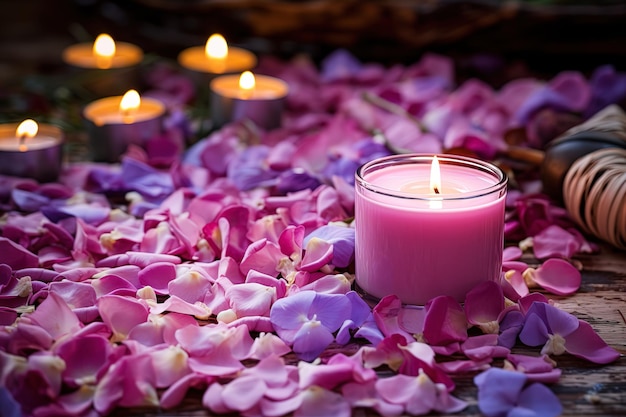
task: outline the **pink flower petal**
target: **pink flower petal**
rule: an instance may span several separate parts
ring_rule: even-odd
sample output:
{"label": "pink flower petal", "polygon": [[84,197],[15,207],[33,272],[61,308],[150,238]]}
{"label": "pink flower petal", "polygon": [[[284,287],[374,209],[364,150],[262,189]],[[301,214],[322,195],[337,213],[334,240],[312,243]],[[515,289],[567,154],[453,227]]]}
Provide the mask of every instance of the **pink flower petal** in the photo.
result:
{"label": "pink flower petal", "polygon": [[202,402],[203,406],[215,413],[223,414],[234,411],[227,407],[223,400],[222,395],[224,388],[220,383],[214,382],[207,389],[204,394],[202,398]]}
{"label": "pink flower petal", "polygon": [[503,262],[506,261],[514,261],[520,259],[523,253],[523,251],[517,246],[509,246],[503,249]]}
{"label": "pink flower petal", "polygon": [[496,334],[498,330],[497,320],[504,307],[504,298],[501,286],[492,281],[487,281],[478,285],[467,293],[465,301],[465,313],[467,317],[467,322],[480,327],[484,332],[488,331],[484,328],[494,322],[491,326]]}
{"label": "pink flower petal", "polygon": [[305,229],[302,225],[296,226],[291,225],[281,232],[278,241],[281,252],[289,257],[293,260],[298,261],[301,254],[304,237]]}
{"label": "pink flower petal", "polygon": [[178,346],[168,346],[161,349],[156,349],[149,353],[152,360],[152,364],[155,374],[155,386],[158,388],[165,388],[169,386],[190,373],[188,365],[188,355],[183,349]]}
{"label": "pink flower petal", "polygon": [[587,322],[580,320],[578,328],[576,330],[565,337],[565,349],[572,355],[583,358],[595,363],[606,364],[617,360],[620,356],[619,352],[606,344]]}
{"label": "pink flower petal", "polygon": [[373,317],[379,329],[380,329],[384,336],[390,336],[396,334],[404,338],[407,343],[414,341],[413,336],[402,328],[400,324],[400,312],[402,308],[401,300],[396,295],[388,295],[390,296],[383,297],[373,309]]}
{"label": "pink flower petal", "polygon": [[23,247],[4,237],[0,237],[0,263],[6,264],[15,270],[26,268],[34,268],[39,266],[39,260],[37,256]]}
{"label": "pink flower petal", "polygon": [[331,262],[333,254],[333,245],[330,243],[319,238],[313,237],[308,242],[305,249],[305,254],[299,267],[300,270],[312,272],[320,269],[325,265]]}
{"label": "pink flower petal", "polygon": [[157,294],[168,294],[168,283],[176,277],[176,267],[174,264],[165,262],[155,262],[140,270],[138,274],[139,281],[143,286],[147,285],[153,288]]}
{"label": "pink flower petal", "polygon": [[302,405],[303,396],[300,392],[283,400],[274,400],[263,397],[260,402],[260,407],[263,415],[269,417],[277,417],[290,414]]}
{"label": "pink flower petal", "polygon": [[82,326],[77,316],[68,306],[61,296],[55,293],[49,293],[48,297],[42,302],[34,312],[28,315],[30,320],[44,329],[55,339],[72,334],[79,330]]}
{"label": "pink flower petal", "polygon": [[434,345],[443,345],[455,342],[464,341],[467,337],[467,322],[465,314],[458,302],[451,297],[447,296],[439,296],[429,301],[426,306],[427,311],[424,326],[424,336],[428,343]]}
{"label": "pink flower petal", "polygon": [[131,252],[129,251],[124,254],[112,255],[97,262],[97,267],[117,267],[127,265],[135,265],[144,268],[155,262],[168,262],[176,264],[181,263],[181,259],[177,256],[159,253],[137,252]]}
{"label": "pink flower petal", "polygon": [[[90,335],[71,339],[59,346],[56,352],[65,362],[66,367],[63,373],[63,377],[65,381],[76,385],[91,384],[97,382],[98,373],[107,362],[111,349],[110,343],[106,338],[95,335]],[[90,352],[86,356],[84,352]]]}
{"label": "pink flower petal", "polygon": [[123,340],[136,325],[146,322],[148,316],[148,308],[142,303],[134,299],[130,298],[113,295],[105,295],[98,300],[97,305],[104,323],[114,332],[115,336],[119,340]]}
{"label": "pink flower petal", "polygon": [[186,270],[182,269],[178,269],[175,273],[174,278],[167,283],[167,292],[171,295],[176,296],[185,301],[190,303],[194,303],[199,301],[203,301],[207,294],[210,290],[212,283],[208,277],[196,270],[190,269]]}
{"label": "pink flower petal", "polygon": [[505,273],[501,283],[503,290],[504,295],[511,300],[516,301],[523,297],[527,296],[529,293],[529,289],[524,279],[523,275],[520,271],[512,269]]}
{"label": "pink flower petal", "polygon": [[553,257],[561,257],[570,258],[579,251],[581,246],[576,236],[573,235],[557,225],[550,225],[533,237],[533,247],[534,253],[537,258],[542,259]]}
{"label": "pink flower petal", "polygon": [[170,295],[163,303],[158,303],[157,305],[150,308],[150,313],[155,314],[160,314],[166,311],[191,315],[199,319],[207,320],[211,313],[202,303],[190,303],[174,295]]}
{"label": "pink flower petal", "polygon": [[581,272],[570,263],[562,259],[556,258],[552,258],[544,262],[531,276],[534,281],[546,290],[558,295],[570,295],[576,292],[580,288],[581,280]]}
{"label": "pink flower petal", "polygon": [[189,388],[193,387],[198,388],[203,384],[209,383],[211,379],[197,374],[189,373],[171,384],[161,396],[160,402],[160,406],[166,410],[174,408],[178,406],[182,402],[186,395]]}
{"label": "pink flower petal", "polygon": [[294,413],[294,417],[317,417],[322,416],[345,417],[350,417],[352,413],[351,408],[347,401],[339,394],[316,386],[308,388],[302,392],[302,401],[300,406]]}
{"label": "pink flower petal", "polygon": [[261,333],[254,341],[252,348],[251,358],[254,359],[261,360],[268,357],[275,356],[281,356],[290,352],[291,350],[285,343],[285,342],[273,333]]}
{"label": "pink flower petal", "polygon": [[225,386],[221,394],[222,400],[227,407],[233,410],[241,412],[250,409],[259,402],[267,388],[267,387],[264,381],[258,378],[251,376],[240,376]]}
{"label": "pink flower petal", "polygon": [[269,316],[271,304],[276,300],[276,288],[254,283],[244,283],[235,285],[227,289],[225,294],[229,302],[231,307],[239,317],[250,316]]}
{"label": "pink flower petal", "polygon": [[188,363],[191,370],[201,375],[220,377],[235,373],[244,369],[243,364],[235,358],[233,356],[228,345],[222,344],[213,350],[210,355],[198,357],[196,355],[189,358]]}
{"label": "pink flower petal", "polygon": [[439,364],[440,367],[448,374],[463,374],[468,372],[472,372],[485,370],[489,368],[492,361],[490,357],[485,358],[487,359],[477,360],[458,360],[446,361]]}
{"label": "pink flower petal", "polygon": [[262,239],[249,245],[244,255],[240,265],[240,269],[243,274],[247,274],[252,269],[263,273],[267,275],[276,276],[278,271],[277,268],[279,260],[283,258],[285,255],[281,253],[280,249],[277,244],[270,242],[265,239]]}

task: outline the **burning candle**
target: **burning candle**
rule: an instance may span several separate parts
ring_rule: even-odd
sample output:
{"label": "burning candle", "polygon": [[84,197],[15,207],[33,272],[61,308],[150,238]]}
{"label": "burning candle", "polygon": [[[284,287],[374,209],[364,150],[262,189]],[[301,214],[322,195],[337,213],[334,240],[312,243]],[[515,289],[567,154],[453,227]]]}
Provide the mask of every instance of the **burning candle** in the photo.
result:
{"label": "burning candle", "polygon": [[261,127],[267,129],[275,128],[280,126],[285,99],[288,93],[288,87],[286,83],[278,78],[261,75],[255,75],[248,70],[239,75],[226,75],[215,78],[210,84],[211,92],[211,105],[212,119],[216,127],[235,121],[249,120]]}
{"label": "burning candle", "polygon": [[47,182],[56,180],[61,172],[63,153],[63,133],[58,127],[46,124],[38,125],[33,119],[28,119],[18,124],[0,124],[0,173],[4,175],[32,178],[40,182]]}
{"label": "burning candle", "polygon": [[451,155],[430,156],[424,155],[400,155],[382,158],[366,163],[357,170],[355,204],[356,250],[356,281],[361,290],[377,299],[394,293],[406,304],[422,305],[434,297],[445,294],[463,302],[467,292],[482,281],[496,281],[500,278],[503,244],[504,213],[507,179],[504,173],[492,164],[470,158]]}
{"label": "burning candle", "polygon": [[162,122],[166,109],[160,101],[150,98],[143,98],[134,90],[130,90],[123,96],[113,96],[94,101],[85,107],[83,111],[83,116],[90,141],[90,149],[92,153],[92,157],[95,161],[116,162],[131,144],[143,147],[147,141],[161,133],[162,127]]}
{"label": "burning candle", "polygon": [[226,41],[222,35],[218,34],[213,34],[208,39],[204,46],[197,46],[186,49],[181,52],[178,57],[178,61],[181,66],[185,68],[199,73],[212,74],[238,73],[252,68],[256,66],[257,60],[253,53],[245,49],[228,46]]}
{"label": "burning candle", "polygon": [[87,89],[97,94],[121,93],[137,83],[137,68],[143,59],[143,51],[136,45],[123,42],[115,42],[109,34],[100,34],[93,43],[82,43],[69,46],[63,52],[63,58],[64,62],[83,71],[87,71],[87,76],[82,79]]}
{"label": "burning candle", "polygon": [[69,46],[63,52],[63,59],[66,63],[76,67],[91,69],[105,69],[129,67],[139,64],[143,58],[143,51],[137,46],[133,44],[122,42],[116,42],[107,34],[100,34],[93,43],[82,43]]}

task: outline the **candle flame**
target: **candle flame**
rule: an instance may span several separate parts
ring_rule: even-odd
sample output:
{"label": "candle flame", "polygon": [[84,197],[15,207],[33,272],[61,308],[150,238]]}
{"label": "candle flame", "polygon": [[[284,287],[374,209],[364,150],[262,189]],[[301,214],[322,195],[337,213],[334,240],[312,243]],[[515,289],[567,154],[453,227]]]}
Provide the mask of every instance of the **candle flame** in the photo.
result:
{"label": "candle flame", "polygon": [[228,54],[228,46],[225,39],[222,35],[218,34],[212,34],[208,39],[205,48],[205,52],[206,56],[210,59],[225,60]]}
{"label": "candle flame", "polygon": [[255,86],[255,78],[252,72],[248,71],[244,71],[241,75],[239,81],[239,86],[242,90],[249,91],[254,90]]}
{"label": "candle flame", "polygon": [[96,56],[101,57],[107,58],[111,58],[115,55],[116,49],[115,43],[111,36],[103,33],[98,36],[94,42],[93,51]]}
{"label": "candle flame", "polygon": [[125,93],[120,102],[119,108],[124,114],[128,114],[129,112],[137,110],[140,106],[141,100],[139,93],[136,90],[132,89]]}
{"label": "candle flame", "polygon": [[37,135],[38,129],[38,124],[34,120],[30,119],[26,119],[19,124],[16,130],[16,136],[22,141],[28,138],[28,139],[32,138]]}
{"label": "candle flame", "polygon": [[434,156],[433,160],[431,164],[430,179],[430,188],[433,193],[437,194],[441,194],[441,178],[440,167],[439,162],[437,156]]}

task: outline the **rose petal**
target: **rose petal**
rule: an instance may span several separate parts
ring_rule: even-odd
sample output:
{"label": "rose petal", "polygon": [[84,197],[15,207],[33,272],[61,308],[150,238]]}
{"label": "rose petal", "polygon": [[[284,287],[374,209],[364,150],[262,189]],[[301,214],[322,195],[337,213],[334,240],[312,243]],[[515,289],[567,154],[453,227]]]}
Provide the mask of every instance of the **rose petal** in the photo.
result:
{"label": "rose petal", "polygon": [[616,350],[606,344],[587,322],[581,320],[577,329],[572,333],[565,337],[565,346],[567,351],[572,355],[583,358],[595,363],[604,364],[612,362],[616,360],[620,357],[620,353]]}
{"label": "rose petal", "polygon": [[557,295],[570,295],[576,292],[580,288],[581,280],[581,275],[580,271],[567,261],[557,258],[552,258],[544,262],[540,267],[536,269],[532,277],[534,281],[545,289]]}

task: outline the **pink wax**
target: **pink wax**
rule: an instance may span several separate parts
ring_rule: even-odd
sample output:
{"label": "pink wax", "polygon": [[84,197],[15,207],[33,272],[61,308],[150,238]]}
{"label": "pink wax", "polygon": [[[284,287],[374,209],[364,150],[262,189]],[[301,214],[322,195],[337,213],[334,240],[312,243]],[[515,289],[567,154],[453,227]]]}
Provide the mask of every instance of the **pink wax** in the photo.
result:
{"label": "pink wax", "polygon": [[467,292],[481,282],[499,279],[502,259],[506,177],[500,169],[491,164],[469,158],[451,155],[438,155],[442,175],[440,194],[433,193],[430,186],[431,155],[398,155],[379,159],[365,164],[357,171],[355,206],[356,248],[356,282],[368,295],[378,298],[394,293],[406,304],[422,305],[435,296],[448,295],[462,302]]}

